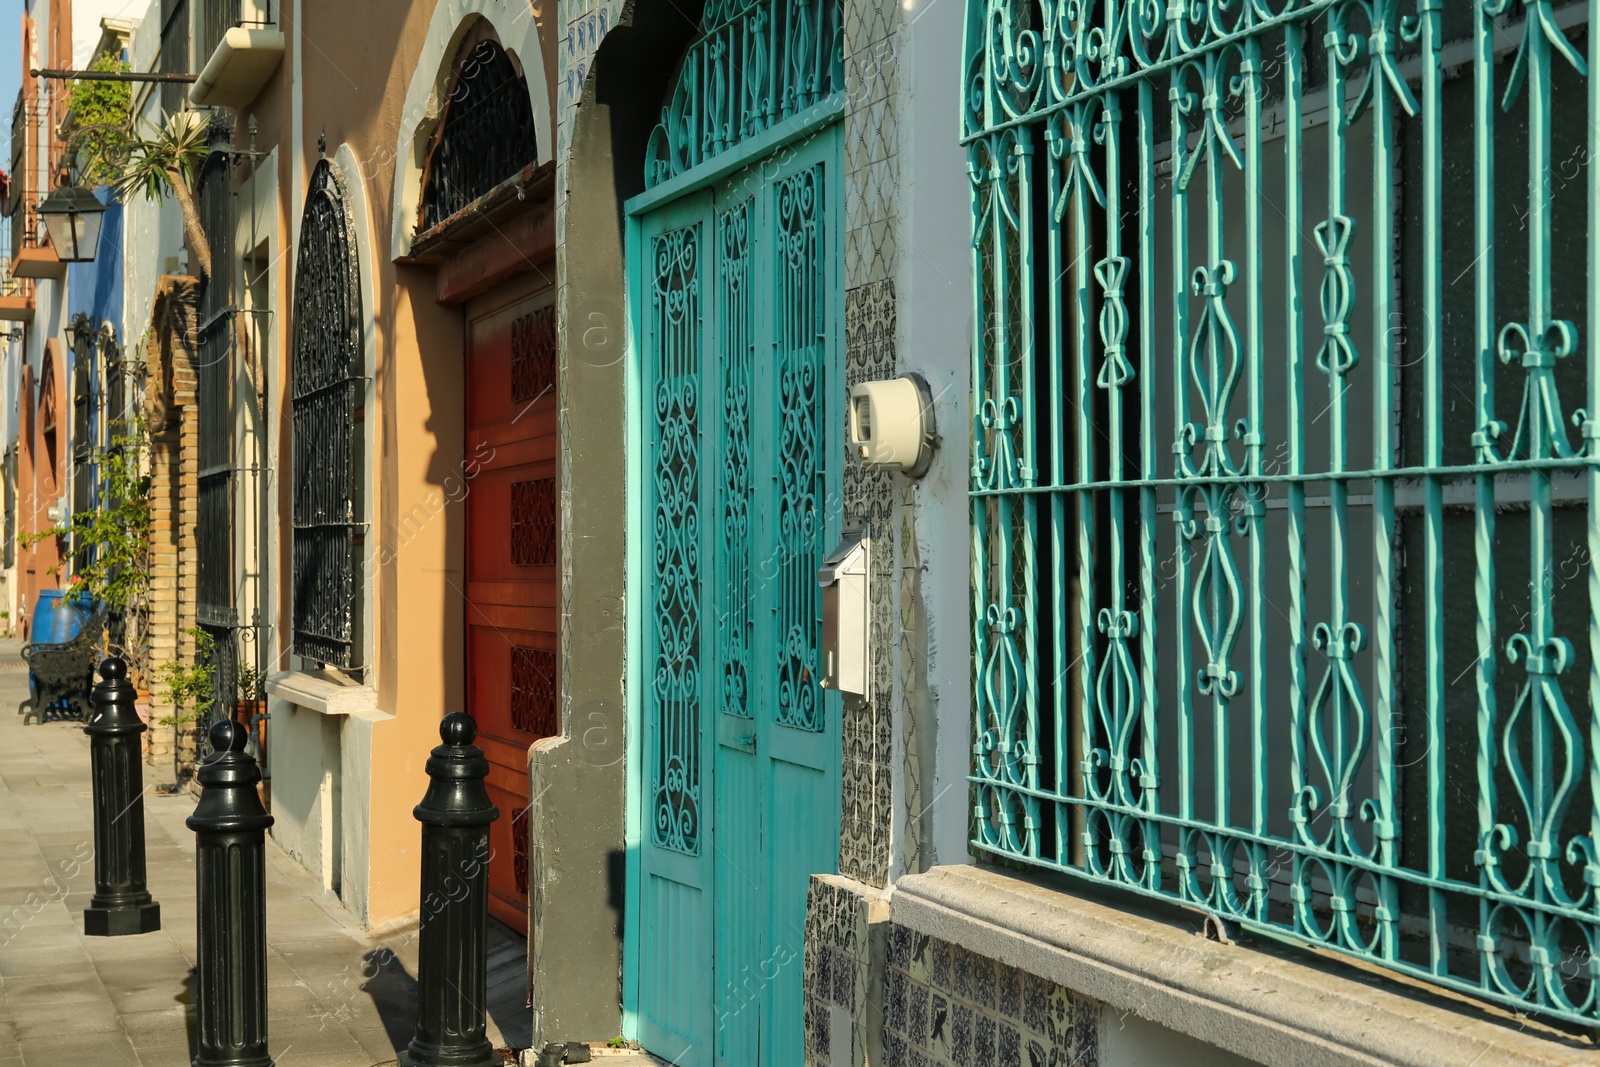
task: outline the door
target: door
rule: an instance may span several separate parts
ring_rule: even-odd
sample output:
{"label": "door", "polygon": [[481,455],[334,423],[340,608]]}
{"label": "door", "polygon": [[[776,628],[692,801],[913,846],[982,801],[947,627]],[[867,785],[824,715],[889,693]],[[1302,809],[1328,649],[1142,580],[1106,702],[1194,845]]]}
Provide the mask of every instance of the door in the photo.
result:
{"label": "door", "polygon": [[837,131],[833,128],[746,169],[722,185],[670,203],[641,218],[632,266],[639,303],[641,378],[641,667],[640,898],[637,938],[640,1038],[646,1047],[680,1065],[785,1066],[801,1059],[803,928],[809,875],[836,870],[839,820],[839,704],[819,683],[820,597],[815,575],[841,530],[842,400],[842,192]]}
{"label": "door", "polygon": [[466,447],[463,471],[446,477],[445,497],[464,501],[466,518],[466,648],[468,708],[480,727],[477,742],[489,759],[488,792],[503,814],[490,829],[490,913],[525,934],[528,926],[527,751],[533,741],[559,733],[557,658],[557,503],[556,326],[553,289],[498,302],[468,318]]}

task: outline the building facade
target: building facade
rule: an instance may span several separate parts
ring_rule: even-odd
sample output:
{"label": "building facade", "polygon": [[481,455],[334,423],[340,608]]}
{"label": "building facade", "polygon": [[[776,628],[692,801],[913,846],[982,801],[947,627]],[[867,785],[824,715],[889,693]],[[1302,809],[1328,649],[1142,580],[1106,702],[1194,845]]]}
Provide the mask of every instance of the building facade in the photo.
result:
{"label": "building facade", "polygon": [[[628,1040],[686,1065],[1577,1063],[1592,1057],[1597,944],[1596,508],[1600,221],[1594,0],[1215,0],[1182,4],[779,0],[531,5],[515,0],[269,6],[154,0],[127,44],[134,69],[195,75],[138,93],[136,114],[204,125],[193,190],[205,257],[172,202],[123,204],[123,292],[113,306],[89,277],[0,295],[33,314],[18,358],[17,525],[73,478],[61,438],[87,359],[53,348],[70,309],[143,341],[147,418],[161,422],[171,514],[173,650],[193,625],[212,637],[220,708],[267,695],[264,738],[277,840],[372,928],[427,919],[414,806],[443,714],[470,711],[491,768],[490,913],[526,935],[534,1042]],[[40,566],[19,552],[16,588]]]}

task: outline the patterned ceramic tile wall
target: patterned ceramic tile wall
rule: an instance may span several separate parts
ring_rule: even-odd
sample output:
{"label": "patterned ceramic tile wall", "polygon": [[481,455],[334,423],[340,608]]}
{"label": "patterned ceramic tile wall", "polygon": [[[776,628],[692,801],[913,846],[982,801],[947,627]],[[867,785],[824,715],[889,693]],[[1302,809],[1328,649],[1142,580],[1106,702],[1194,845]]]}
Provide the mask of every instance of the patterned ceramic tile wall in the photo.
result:
{"label": "patterned ceramic tile wall", "polygon": [[884,997],[884,1067],[1098,1067],[1098,1022],[1101,1005],[1044,979],[903,926],[890,923],[886,935],[887,976]]}
{"label": "patterned ceramic tile wall", "polygon": [[[844,481],[845,515],[867,517],[873,541],[870,582],[872,591],[872,700],[846,699],[843,723],[842,810],[839,870],[845,875],[879,887],[887,885],[890,857],[893,747],[892,714],[897,633],[896,621],[893,475],[865,469],[854,457],[847,457]],[[846,376],[848,384],[894,376],[896,305],[893,282],[884,279],[846,292]]]}
{"label": "patterned ceramic tile wall", "polygon": [[[809,887],[804,952],[804,991],[805,1064],[809,1067],[875,1067],[882,1062],[882,1001],[888,907],[886,895],[840,876],[814,876]],[[835,1025],[848,1021],[850,1033],[835,1033]]]}

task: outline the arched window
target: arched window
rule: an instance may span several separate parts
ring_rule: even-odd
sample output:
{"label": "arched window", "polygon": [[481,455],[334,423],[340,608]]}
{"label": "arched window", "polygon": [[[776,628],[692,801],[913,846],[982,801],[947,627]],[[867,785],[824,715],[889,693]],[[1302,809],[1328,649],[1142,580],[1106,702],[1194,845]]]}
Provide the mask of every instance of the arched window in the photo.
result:
{"label": "arched window", "polygon": [[365,528],[360,412],[364,398],[363,316],[354,229],[341,174],[326,160],[319,161],[313,174],[303,215],[295,277],[291,395],[293,444],[292,581],[293,652],[308,659],[347,668],[361,667],[360,606],[364,592],[358,555]]}
{"label": "arched window", "polygon": [[424,232],[447,220],[538,159],[534,118],[525,75],[513,59],[493,37],[469,38],[459,52],[440,122],[427,151],[417,231]]}

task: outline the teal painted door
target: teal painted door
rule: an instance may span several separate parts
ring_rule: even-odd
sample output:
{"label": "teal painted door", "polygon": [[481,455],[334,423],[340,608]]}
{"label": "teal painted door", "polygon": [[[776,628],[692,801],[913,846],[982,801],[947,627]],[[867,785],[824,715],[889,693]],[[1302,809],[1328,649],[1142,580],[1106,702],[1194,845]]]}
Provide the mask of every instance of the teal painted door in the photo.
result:
{"label": "teal painted door", "polygon": [[647,1048],[683,1066],[783,1067],[802,1058],[802,968],[805,901],[809,875],[836,870],[840,802],[838,698],[819,687],[820,601],[815,574],[838,535],[842,438],[842,200],[836,127],[757,163],[716,187],[673,202],[642,218],[632,276],[641,293],[642,530],[643,617],[640,899],[637,925],[640,1039]]}

